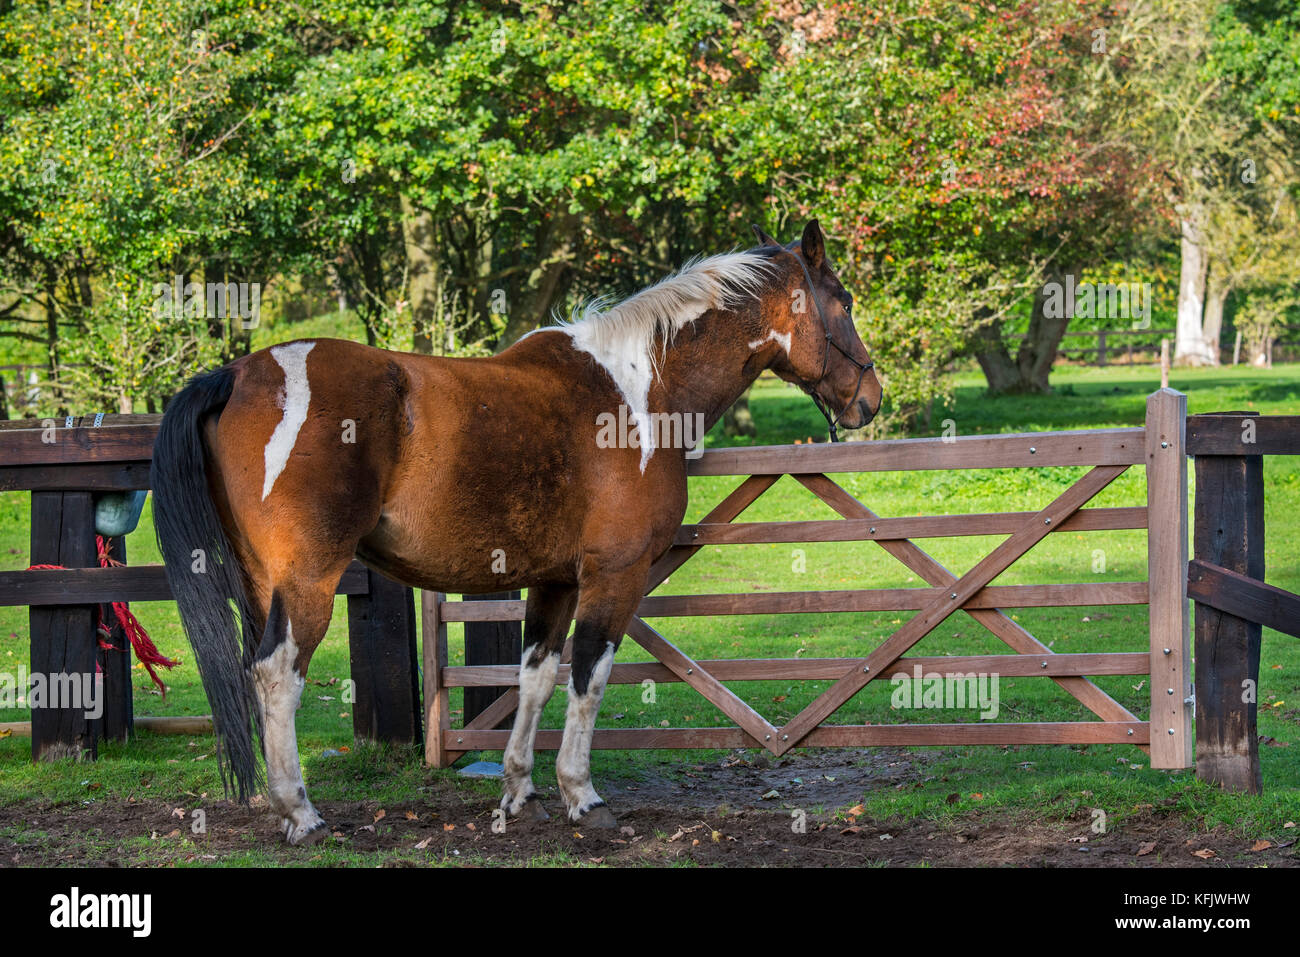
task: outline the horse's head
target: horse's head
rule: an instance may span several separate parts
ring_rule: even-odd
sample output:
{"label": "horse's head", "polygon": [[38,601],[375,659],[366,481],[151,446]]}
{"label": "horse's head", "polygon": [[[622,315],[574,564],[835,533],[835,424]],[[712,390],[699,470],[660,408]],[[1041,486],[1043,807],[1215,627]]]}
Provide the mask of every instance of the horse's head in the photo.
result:
{"label": "horse's head", "polygon": [[827,418],[833,435],[836,425],[852,430],[867,425],[880,409],[883,393],[872,362],[857,332],[851,314],[853,298],[839,280],[827,259],[823,235],[816,219],[808,223],[801,238],[784,247],[755,225],[763,250],[772,256],[774,265],[783,267],[784,301],[763,311],[771,327],[769,335],[782,348],[769,367],[784,380],[794,383],[809,393]]}

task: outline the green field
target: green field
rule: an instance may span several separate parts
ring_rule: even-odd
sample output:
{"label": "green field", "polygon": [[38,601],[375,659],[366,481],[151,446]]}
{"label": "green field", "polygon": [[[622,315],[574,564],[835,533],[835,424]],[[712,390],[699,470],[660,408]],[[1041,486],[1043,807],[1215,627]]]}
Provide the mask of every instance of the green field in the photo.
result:
{"label": "green field", "polygon": [[[1201,825],[1277,840],[1300,814],[1300,641],[1265,630],[1259,694],[1264,796],[1224,795],[1195,781],[1192,772],[1152,771],[1141,751],[1131,746],[930,748],[925,780],[908,789],[864,793],[865,814],[879,820],[1031,811],[1047,818],[1068,816],[1084,806],[1105,808],[1117,827],[1139,807],[1158,804]],[[75,804],[220,794],[211,740],[140,733],[129,745],[102,747],[98,763],[33,766],[26,738],[0,738],[0,802]],[[350,712],[329,682],[349,675],[346,623],[340,598],[331,632],[314,659],[297,723],[308,788],[314,800],[415,801],[423,785],[455,774],[424,769],[414,752],[363,749],[324,759],[322,751],[352,745]],[[707,547],[674,575],[661,592],[675,594],[921,586],[915,576],[872,543],[793,545]],[[989,399],[977,374],[962,376],[952,408],[934,415],[935,433],[948,418],[962,434],[1139,425],[1159,376],[1149,367],[1065,368],[1054,373],[1054,396]],[[835,657],[863,654],[901,625],[906,613],[666,619],[651,622],[693,658]],[[1029,510],[1044,506],[1085,470],[1083,468],[956,472],[923,471],[835,476],[841,484],[881,516]],[[1143,580],[1147,571],[1144,531],[1053,534],[996,580],[995,585]],[[1170,385],[1189,394],[1189,412],[1247,409],[1266,414],[1300,414],[1300,367],[1175,371]],[[1008,610],[1013,617],[1056,651],[1143,651],[1147,644],[1145,606]],[[1277,586],[1300,592],[1300,457],[1265,460],[1267,579]],[[180,659],[164,701],[138,666],[135,688],[137,715],[205,714],[208,709],[173,605],[137,602],[133,607],[163,653]],[[661,684],[649,703],[638,686],[610,687],[599,727],[719,726],[727,721],[688,687]],[[763,445],[825,436],[820,417],[806,397],[781,383],[763,380],[750,400]],[[1092,715],[1048,680],[1008,679],[1001,682],[1001,721],[1087,720]],[[595,752],[594,780],[672,778],[690,764],[720,759],[719,752]],[[979,720],[972,711],[892,709],[889,684],[876,681],[836,714],[835,723],[957,722]],[[827,686],[828,682],[734,683],[733,690],[779,726]],[[832,518],[836,515],[789,478],[783,478],[743,516],[750,521]],[[966,616],[953,616],[914,649],[917,655],[1000,653],[1007,648]],[[24,493],[0,494],[0,543],[8,570],[28,565],[28,496]],[[13,673],[28,660],[27,610],[1,609],[0,671]],[[998,544],[996,537],[922,541],[922,547],[958,575]],[[1142,470],[1130,469],[1090,504],[1110,506],[1146,504]],[[1096,682],[1133,712],[1145,717],[1149,692],[1141,677],[1100,677]],[[693,479],[688,521],[696,520],[740,481],[736,478]],[[148,512],[127,544],[132,563],[159,561]],[[543,727],[561,727],[565,695],[558,691],[543,717]],[[552,758],[541,753],[535,777],[540,787],[554,788]],[[493,785],[466,782],[467,798],[491,807]],[[452,627],[451,662],[464,661],[458,626]],[[618,660],[645,660],[647,655],[627,640]],[[0,710],[0,722],[28,719],[22,707]],[[236,862],[258,863],[260,851],[251,848]],[[139,859],[151,860],[145,837]],[[726,443],[715,429],[709,444]]]}

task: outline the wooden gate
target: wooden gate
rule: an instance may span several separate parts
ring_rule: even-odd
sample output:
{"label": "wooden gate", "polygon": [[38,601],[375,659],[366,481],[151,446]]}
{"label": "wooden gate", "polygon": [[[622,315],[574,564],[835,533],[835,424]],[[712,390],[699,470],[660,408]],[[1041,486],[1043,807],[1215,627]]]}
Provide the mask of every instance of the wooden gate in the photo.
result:
{"label": "wooden gate", "polygon": [[[700,523],[682,526],[670,551],[652,568],[647,593],[626,633],[656,661],[614,664],[609,683],[685,682],[725,714],[735,727],[695,728],[596,729],[592,747],[609,749],[761,747],[778,756],[797,746],[1131,743],[1148,749],[1153,768],[1184,768],[1194,763],[1187,587],[1186,396],[1165,388],[1149,397],[1145,428],[1136,428],[704,451],[690,474],[745,477]],[[1096,721],[879,725],[834,725],[826,722],[858,692],[892,668],[917,666],[946,677],[981,671],[1009,677],[1046,676],[1094,713]],[[826,542],[872,541],[930,585],[926,588],[670,596],[652,593],[705,545]],[[447,623],[521,620],[523,601],[449,601],[444,594],[423,594],[426,760],[444,768],[470,750],[504,750],[510,732],[496,728],[517,706],[517,665],[448,666]],[[645,617],[913,610],[917,612],[865,658],[696,661],[645,622]],[[1090,471],[1037,512],[882,518],[827,476],[831,473],[1089,465]],[[1051,533],[1147,528],[1148,581],[998,586],[989,583]],[[1149,647],[1133,653],[1054,653],[1000,608],[1149,604]],[[778,728],[728,689],[724,681],[832,680],[832,685],[785,725]],[[783,475],[789,475],[842,516],[839,520],[743,523],[735,521]],[[960,610],[1009,646],[1012,655],[903,657],[916,643]],[[954,575],[914,542],[916,538],[1006,534],[1006,539],[964,575]],[[1132,465],[1145,467],[1148,505],[1121,509],[1083,507]],[[1141,720],[1098,687],[1088,675],[1149,675],[1150,718]],[[514,686],[461,728],[453,728],[449,690],[485,686]],[[559,749],[561,730],[540,730],[537,748]],[[556,681],[567,683],[568,667],[562,664]]]}

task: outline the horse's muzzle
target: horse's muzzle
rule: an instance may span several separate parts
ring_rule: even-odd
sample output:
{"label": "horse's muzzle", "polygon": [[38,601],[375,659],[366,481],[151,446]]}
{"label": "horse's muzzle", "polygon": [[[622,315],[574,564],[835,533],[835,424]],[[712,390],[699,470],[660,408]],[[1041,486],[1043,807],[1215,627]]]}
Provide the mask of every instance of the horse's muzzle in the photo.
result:
{"label": "horse's muzzle", "polygon": [[872,409],[869,400],[864,397],[860,397],[840,415],[838,423],[843,429],[853,430],[863,428],[872,421],[877,413],[878,409]]}

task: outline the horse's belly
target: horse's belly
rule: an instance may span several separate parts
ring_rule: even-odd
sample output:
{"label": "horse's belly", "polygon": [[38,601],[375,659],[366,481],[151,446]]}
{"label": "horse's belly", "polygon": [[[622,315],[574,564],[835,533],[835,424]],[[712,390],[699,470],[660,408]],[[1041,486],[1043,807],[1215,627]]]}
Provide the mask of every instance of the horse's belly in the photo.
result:
{"label": "horse's belly", "polygon": [[509,529],[494,521],[485,523],[435,513],[418,522],[406,522],[386,511],[377,528],[358,544],[357,555],[366,564],[403,583],[423,589],[470,594],[512,590],[540,583],[576,582],[576,563],[566,549],[555,547],[555,535],[540,527]]}

